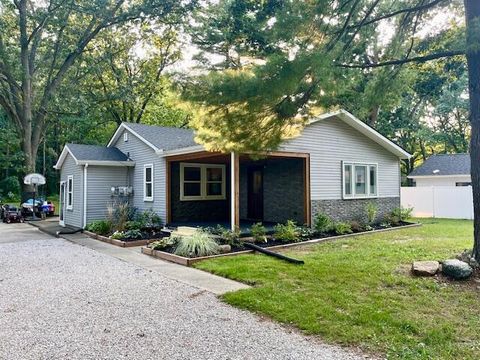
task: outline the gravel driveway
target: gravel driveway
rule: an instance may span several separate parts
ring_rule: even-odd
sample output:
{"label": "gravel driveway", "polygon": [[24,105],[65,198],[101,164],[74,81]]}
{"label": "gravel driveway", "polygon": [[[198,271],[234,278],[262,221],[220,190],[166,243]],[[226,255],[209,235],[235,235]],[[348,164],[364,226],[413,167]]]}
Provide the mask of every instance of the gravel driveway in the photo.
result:
{"label": "gravel driveway", "polygon": [[[0,242],[0,359],[210,359],[349,359],[364,358],[358,354],[299,335],[271,322],[224,304],[211,294],[164,277],[159,274],[61,239],[49,238],[32,228],[30,241],[24,241],[25,229],[20,225],[8,225],[18,227],[22,234],[22,241],[18,241],[10,234],[10,242]],[[7,226],[0,224],[0,239]]]}

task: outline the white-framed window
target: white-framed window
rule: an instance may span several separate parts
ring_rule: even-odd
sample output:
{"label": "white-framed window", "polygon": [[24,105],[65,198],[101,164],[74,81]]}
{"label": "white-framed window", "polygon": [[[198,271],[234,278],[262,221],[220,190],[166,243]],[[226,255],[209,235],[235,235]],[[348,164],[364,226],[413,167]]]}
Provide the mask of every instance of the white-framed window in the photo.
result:
{"label": "white-framed window", "polygon": [[66,200],[66,206],[67,210],[72,210],[73,208],[73,175],[69,175],[67,178]]}
{"label": "white-framed window", "polygon": [[144,167],[144,201],[153,201],[153,177],[154,179],[153,172],[153,164],[145,164]]}
{"label": "white-framed window", "polygon": [[222,164],[209,164],[187,163],[180,163],[180,201],[199,200],[222,200],[226,199],[226,167]]}
{"label": "white-framed window", "polygon": [[128,142],[128,133],[125,131],[123,135],[124,142]]}
{"label": "white-framed window", "polygon": [[357,198],[369,198],[378,196],[378,164],[370,163],[348,162],[344,161],[342,164],[342,181],[343,197],[344,199]]}

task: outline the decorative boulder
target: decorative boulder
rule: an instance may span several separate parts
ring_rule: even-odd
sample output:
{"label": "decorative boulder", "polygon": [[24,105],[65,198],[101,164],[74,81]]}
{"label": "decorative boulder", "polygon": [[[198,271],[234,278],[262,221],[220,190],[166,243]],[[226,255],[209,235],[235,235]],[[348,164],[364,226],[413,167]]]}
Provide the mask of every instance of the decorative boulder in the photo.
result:
{"label": "decorative boulder", "polygon": [[465,262],[461,261],[457,259],[447,259],[442,264],[442,270],[443,274],[452,278],[458,280],[466,279],[472,275],[473,271],[471,266]]}
{"label": "decorative boulder", "polygon": [[220,251],[222,254],[231,252],[231,246],[227,244],[225,245],[220,245]]}
{"label": "decorative boulder", "polygon": [[412,265],[412,272],[414,275],[421,276],[432,276],[436,274],[439,269],[439,265],[440,265],[438,261],[415,261]]}

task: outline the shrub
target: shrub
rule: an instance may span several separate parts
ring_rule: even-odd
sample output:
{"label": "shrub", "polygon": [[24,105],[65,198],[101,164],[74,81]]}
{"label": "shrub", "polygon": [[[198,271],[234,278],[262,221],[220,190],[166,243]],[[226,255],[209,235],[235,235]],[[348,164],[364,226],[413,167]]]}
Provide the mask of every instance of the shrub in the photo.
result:
{"label": "shrub", "polygon": [[341,235],[348,234],[352,233],[352,229],[349,223],[345,222],[338,222],[334,224],[334,230],[337,235]]}
{"label": "shrub", "polygon": [[387,220],[390,224],[395,225],[397,225],[404,221],[408,220],[411,216],[413,209],[414,208],[406,208],[400,207],[392,210],[392,212],[388,215]]}
{"label": "shrub", "polygon": [[332,230],[333,224],[332,220],[326,214],[322,213],[318,213],[315,217],[314,222],[314,227],[316,231],[320,233],[324,233],[328,232]]}
{"label": "shrub", "polygon": [[358,221],[354,221],[356,220],[350,222],[350,227],[353,232],[361,232],[365,230],[365,228],[363,224]]}
{"label": "shrub", "polygon": [[175,254],[180,256],[191,257],[198,257],[212,255],[220,253],[220,247],[216,242],[211,236],[211,235],[203,231],[199,230],[190,236],[181,237],[179,240],[175,250]]}
{"label": "shrub", "polygon": [[109,237],[112,239],[120,240],[125,238],[125,233],[122,231],[116,231]]}
{"label": "shrub", "polygon": [[132,207],[129,203],[125,202],[115,202],[107,205],[107,219],[111,222],[113,229],[123,232],[126,228],[125,227],[126,223],[134,219],[136,211],[136,208]]}
{"label": "shrub", "polygon": [[140,230],[136,229],[133,229],[125,231],[124,235],[126,239],[140,239],[142,238],[142,234]]}
{"label": "shrub", "polygon": [[143,227],[144,229],[144,224],[140,221],[127,221],[125,224],[125,230],[141,230]]}
{"label": "shrub", "polygon": [[0,181],[0,192],[7,195],[6,196],[9,200],[13,200],[14,198],[18,197],[21,191],[21,188],[20,183],[17,177],[15,176],[9,176]]}
{"label": "shrub", "polygon": [[252,225],[251,232],[253,238],[255,243],[266,243],[267,241],[266,232],[266,228],[260,222]]}
{"label": "shrub", "polygon": [[87,230],[100,235],[107,235],[111,232],[112,228],[112,224],[109,221],[105,220],[97,220],[99,221],[94,221],[87,225],[86,228]]}
{"label": "shrub", "polygon": [[155,250],[164,250],[168,248],[173,247],[176,245],[179,240],[179,238],[177,237],[172,236],[168,237],[165,237],[159,240],[153,242],[149,244],[149,247]]}
{"label": "shrub", "polygon": [[302,240],[306,240],[311,239],[315,236],[316,232],[315,230],[307,226],[301,226],[303,227],[299,227],[299,235]]}
{"label": "shrub", "polygon": [[366,215],[367,213],[368,224],[372,224],[375,220],[378,212],[378,206],[373,202],[371,201],[367,203],[365,207]]}
{"label": "shrub", "polygon": [[234,231],[226,229],[219,225],[218,227],[217,225],[217,230],[223,229],[222,230],[219,236],[222,238],[224,244],[227,244],[231,246],[241,246],[240,235],[240,230],[237,226]]}
{"label": "shrub", "polygon": [[300,231],[298,227],[294,221],[292,220],[288,220],[286,224],[277,224],[274,229],[274,238],[283,242],[297,242],[301,240],[300,237]]}
{"label": "shrub", "polygon": [[144,228],[146,229],[153,230],[157,230],[162,228],[163,222],[161,218],[152,208],[145,210],[140,214],[137,216],[136,221],[137,221],[142,223]]}

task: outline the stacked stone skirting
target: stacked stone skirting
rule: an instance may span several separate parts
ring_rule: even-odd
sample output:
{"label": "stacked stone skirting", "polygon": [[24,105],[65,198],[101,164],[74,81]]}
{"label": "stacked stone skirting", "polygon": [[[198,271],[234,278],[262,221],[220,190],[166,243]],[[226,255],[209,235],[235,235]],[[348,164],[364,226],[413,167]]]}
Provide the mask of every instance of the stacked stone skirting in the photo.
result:
{"label": "stacked stone skirting", "polygon": [[327,215],[335,221],[349,221],[356,220],[362,222],[367,222],[367,216],[366,205],[370,202],[377,204],[377,216],[376,221],[380,222],[394,209],[400,207],[400,197],[387,197],[383,198],[363,199],[353,199],[345,200],[341,199],[335,200],[311,200],[312,222],[313,225],[315,217],[318,213],[323,213]]}

